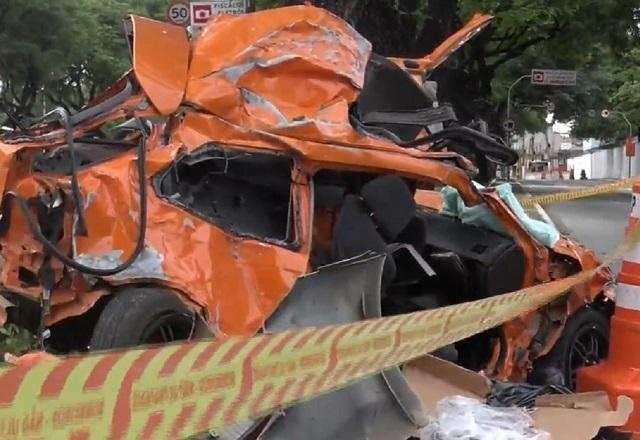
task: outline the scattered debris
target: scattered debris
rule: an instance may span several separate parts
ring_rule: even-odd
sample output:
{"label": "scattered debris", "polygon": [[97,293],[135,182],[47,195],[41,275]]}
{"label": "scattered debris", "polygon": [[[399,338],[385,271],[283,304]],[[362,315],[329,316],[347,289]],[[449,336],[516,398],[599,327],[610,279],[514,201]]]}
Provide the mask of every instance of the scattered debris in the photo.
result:
{"label": "scattered debris", "polygon": [[550,434],[535,428],[533,419],[525,410],[517,407],[495,408],[475,399],[459,396],[452,396],[438,402],[435,416],[431,423],[421,431],[421,440],[551,440]]}

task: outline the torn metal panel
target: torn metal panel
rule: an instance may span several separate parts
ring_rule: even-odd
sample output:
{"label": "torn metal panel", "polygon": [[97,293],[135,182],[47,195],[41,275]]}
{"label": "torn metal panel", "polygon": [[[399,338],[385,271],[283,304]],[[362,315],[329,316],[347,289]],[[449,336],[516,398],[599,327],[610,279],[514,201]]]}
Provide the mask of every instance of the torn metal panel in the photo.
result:
{"label": "torn metal panel", "polygon": [[[212,75],[223,75],[230,81],[235,84],[239,81],[241,77],[250,71],[255,68],[260,68],[264,69],[276,66],[282,63],[295,59],[297,56],[290,54],[286,54],[279,57],[268,60],[256,58],[245,63],[224,68]],[[291,43],[295,44],[297,43],[293,42]],[[255,46],[251,46],[253,49]]]}
{"label": "torn metal panel", "polygon": [[[286,127],[282,120],[292,121],[307,120],[312,126],[320,112],[338,99],[353,103],[364,80],[364,71],[371,49],[371,44],[341,20],[321,9],[303,6],[268,10],[255,14],[246,15],[233,22],[220,18],[214,18],[203,34],[193,42],[193,54],[187,87],[186,100],[226,120],[243,126],[268,130],[274,127]],[[243,107],[246,94],[243,90],[248,90],[284,118],[272,119],[252,118],[237,110]],[[238,38],[237,28],[252,29],[244,38]],[[329,126],[322,129],[325,136],[333,136]],[[343,114],[343,129],[348,126],[348,114]]]}
{"label": "torn metal panel", "polygon": [[[143,250],[135,261],[131,266],[115,275],[108,277],[114,280],[166,280],[166,274],[164,273],[163,266],[164,257],[155,249],[147,245]],[[115,267],[121,264],[124,260],[122,250],[113,250],[100,255],[80,254],[74,258],[76,261],[87,266],[99,269],[107,269]]]}
{"label": "torn metal panel", "polygon": [[73,292],[75,293],[72,301],[59,304],[51,305],[51,310],[45,321],[45,325],[49,326],[64,320],[68,318],[82,315],[88,312],[97,302],[101,298],[111,293],[109,290],[103,289],[86,292]]}
{"label": "torn metal panel", "polygon": [[[232,145],[243,145],[275,151],[293,151],[297,154],[303,156],[314,169],[331,168],[355,169],[358,164],[366,164],[366,168],[376,169],[380,172],[401,173],[422,180],[449,185],[457,189],[468,205],[474,205],[482,202],[481,195],[471,183],[468,174],[462,169],[442,162],[437,155],[434,160],[427,158],[418,160],[408,151],[390,145],[368,149],[347,146],[348,142],[344,140],[345,145],[328,144],[312,141],[296,142],[281,136],[258,136],[232,125],[212,115],[190,113],[185,116],[185,123],[176,130],[175,138],[191,151],[211,142],[212,132],[221,143]],[[152,151],[149,157],[154,157],[159,154],[168,155],[169,151]],[[445,158],[451,157],[445,154]],[[400,149],[402,154],[397,153]]]}
{"label": "torn metal panel", "polygon": [[[75,144],[78,169],[86,168],[111,159],[119,154],[129,150],[135,148],[135,144],[126,143],[123,145],[97,145],[90,143],[83,143],[79,142]],[[67,175],[71,174],[70,165],[70,153],[68,145],[62,145],[52,150],[36,154],[32,164],[32,169],[34,172]]]}
{"label": "torn metal panel", "polygon": [[[130,17],[133,30],[133,70],[140,84],[145,91],[149,99],[162,115],[169,115],[175,112],[182,101],[187,80],[187,75],[189,55],[189,42],[184,28],[140,17]],[[162,48],[163,56],[158,56],[158,48]]]}
{"label": "torn metal panel", "polygon": [[[287,409],[263,435],[264,440],[290,438],[323,439],[404,439],[414,435],[419,428],[427,423],[427,418],[416,396],[410,389],[399,368],[394,368],[345,388]],[[267,322],[265,328],[266,332],[279,332],[296,328],[342,324],[380,317],[380,284],[384,257],[369,255],[348,260],[320,268],[318,272],[310,274],[298,280],[290,293]]]}
{"label": "torn metal panel", "polygon": [[[309,222],[309,196],[301,185],[294,185],[297,209],[296,222],[300,244],[296,250],[270,245],[256,239],[238,236],[202,217],[187,212],[150,188],[148,203],[148,223],[146,246],[155,251],[143,260],[150,264],[141,268],[135,264],[128,270],[108,279],[119,284],[137,279],[154,279],[181,292],[195,303],[205,307],[208,316],[218,324],[221,334],[253,334],[259,329],[266,318],[286,294],[297,277],[305,272],[308,262],[307,233]],[[100,256],[95,262],[93,258],[83,259],[88,266],[112,267],[132,254],[138,232],[138,219],[131,218],[130,211],[139,212],[134,156],[130,154],[86,170],[80,174],[81,185],[95,193],[95,201],[86,207],[86,215],[90,225],[88,237],[75,237],[77,256]],[[149,154],[149,174],[156,174],[178,154],[180,144],[173,144],[161,149],[153,149]],[[191,173],[191,179],[198,179],[196,174]],[[235,295],[225,295],[232,290]]]}
{"label": "torn metal panel", "polygon": [[241,89],[242,94],[246,108],[250,115],[257,117],[263,116],[266,119],[276,119],[272,123],[279,126],[288,124],[290,122],[282,112],[272,103],[251,91],[247,89]]}
{"label": "torn metal panel", "polygon": [[436,68],[441,64],[457,50],[492,22],[493,16],[485,14],[481,14],[477,13],[461,28],[439,45],[434,51],[420,59],[390,58],[397,64],[421,75],[427,74]]}
{"label": "torn metal panel", "polygon": [[15,306],[11,301],[7,300],[4,296],[0,294],[0,326],[2,326],[6,323],[7,317],[7,309]]}

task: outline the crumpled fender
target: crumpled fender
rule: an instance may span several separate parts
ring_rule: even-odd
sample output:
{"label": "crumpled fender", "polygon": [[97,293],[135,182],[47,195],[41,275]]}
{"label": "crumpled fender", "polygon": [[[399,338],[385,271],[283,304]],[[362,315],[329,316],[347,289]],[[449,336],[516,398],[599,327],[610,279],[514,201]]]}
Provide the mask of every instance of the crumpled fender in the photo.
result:
{"label": "crumpled fender", "polygon": [[[584,285],[575,287],[573,290],[577,295],[570,296],[569,313],[584,305],[584,301],[591,302],[602,293],[606,296],[612,296],[606,285],[613,283],[615,277],[610,267],[606,266],[601,268],[591,281]],[[582,270],[588,270],[595,269],[602,263],[595,253],[582,245],[562,235],[552,250],[556,253],[562,255],[576,261]]]}

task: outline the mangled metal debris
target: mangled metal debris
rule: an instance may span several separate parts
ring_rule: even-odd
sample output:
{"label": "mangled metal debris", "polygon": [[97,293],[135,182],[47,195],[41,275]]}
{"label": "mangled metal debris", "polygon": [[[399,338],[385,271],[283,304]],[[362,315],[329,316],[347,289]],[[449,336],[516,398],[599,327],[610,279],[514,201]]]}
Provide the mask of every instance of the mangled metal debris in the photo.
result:
{"label": "mangled metal debris", "polygon": [[[134,16],[127,21],[134,69],[78,114],[69,115],[60,110],[27,129],[8,132],[1,138],[0,191],[3,196],[0,226],[0,283],[14,305],[7,318],[39,332],[44,325],[52,334],[45,342],[50,350],[65,351],[151,342],[193,335],[196,313],[219,335],[247,335],[304,324],[329,323],[338,315],[321,316],[299,299],[311,295],[340,305],[331,308],[353,320],[463,302],[561,278],[599,265],[594,253],[562,236],[553,248],[543,246],[531,236],[493,188],[479,190],[471,181],[477,169],[469,159],[482,158],[509,166],[518,156],[492,137],[460,125],[450,107],[435,107],[433,87],[423,86],[430,70],[491,19],[481,14],[429,56],[419,60],[389,59],[371,53],[371,45],[345,22],[320,8],[301,6],[215,19],[200,36],[190,42],[184,29]],[[590,284],[576,287],[566,299],[456,345],[459,363],[492,376],[522,381],[544,361],[544,369],[561,369],[564,378],[571,377],[557,352],[566,322],[587,304],[606,315],[608,306],[603,293],[612,273],[604,269]],[[383,438],[386,428],[421,424],[397,370],[369,379],[370,384],[341,391],[354,399],[353,416],[333,395],[289,411],[287,417],[273,420],[272,432],[288,432],[287,419],[306,419],[308,412],[328,408],[333,421],[343,417],[345,433],[362,433],[354,420],[375,428],[368,438]],[[380,256],[378,311],[358,315],[359,295],[332,291],[331,283],[350,284],[353,264],[344,262],[372,253]],[[456,189],[466,207],[485,205],[502,225],[503,235],[441,214],[435,190],[447,185]],[[456,152],[460,143],[473,154],[466,158]],[[381,401],[368,408],[372,392]],[[328,284],[311,280],[316,280],[330,273]],[[36,313],[14,313],[33,307]]]}

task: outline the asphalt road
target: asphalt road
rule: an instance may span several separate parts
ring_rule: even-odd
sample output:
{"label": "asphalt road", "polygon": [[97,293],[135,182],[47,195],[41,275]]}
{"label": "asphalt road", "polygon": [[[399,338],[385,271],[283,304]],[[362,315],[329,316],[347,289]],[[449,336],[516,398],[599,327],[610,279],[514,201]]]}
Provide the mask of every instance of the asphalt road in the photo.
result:
{"label": "asphalt road", "polygon": [[[549,216],[563,234],[568,235],[603,256],[611,252],[623,240],[624,230],[628,222],[631,206],[631,191],[625,190],[615,192],[578,200],[548,205],[543,207]],[[601,181],[540,181],[530,182],[526,181],[521,183],[524,190],[534,195],[560,192],[575,189],[581,186],[590,186],[609,182]],[[620,263],[616,263],[612,269],[619,270]]]}

